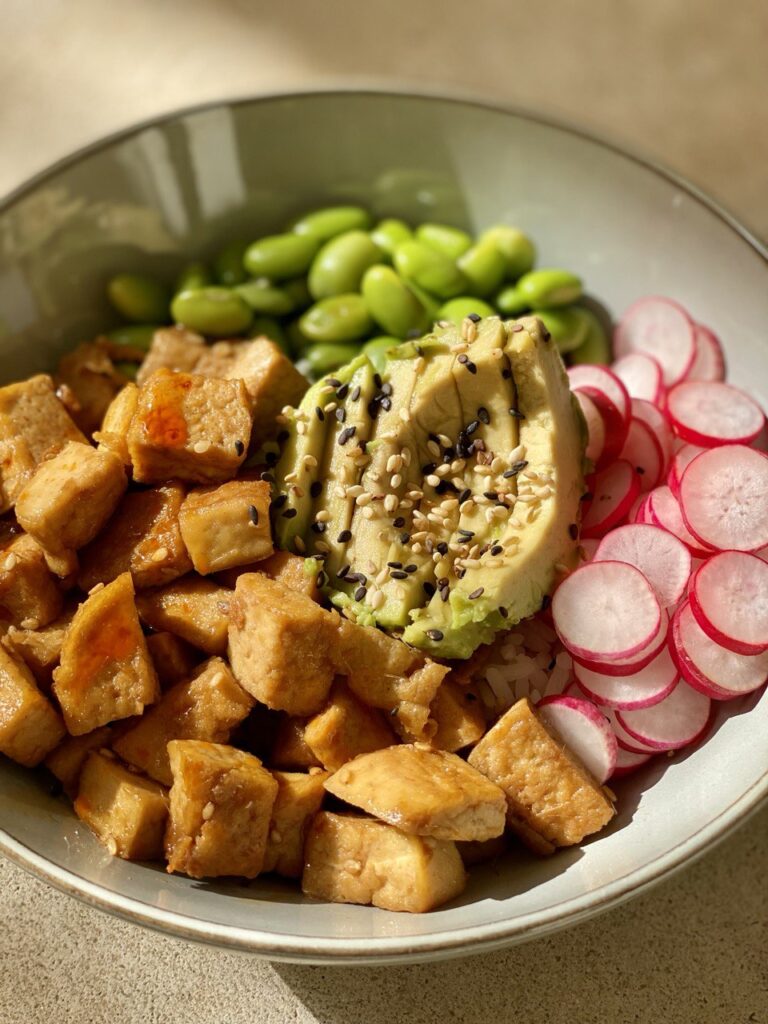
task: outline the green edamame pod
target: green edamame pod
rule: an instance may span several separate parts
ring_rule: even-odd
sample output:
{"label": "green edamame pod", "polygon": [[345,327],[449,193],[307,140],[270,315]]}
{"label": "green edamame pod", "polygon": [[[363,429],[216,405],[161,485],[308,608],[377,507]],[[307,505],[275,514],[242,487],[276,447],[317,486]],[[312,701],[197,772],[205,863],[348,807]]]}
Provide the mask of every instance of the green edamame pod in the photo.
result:
{"label": "green edamame pod", "polygon": [[116,328],[107,332],[106,337],[115,344],[148,351],[151,345],[154,333],[160,328],[156,325],[146,324],[131,324]]}
{"label": "green edamame pod", "polygon": [[396,250],[394,256],[394,265],[399,274],[410,284],[414,284],[432,295],[444,300],[450,299],[466,291],[467,285],[466,279],[453,260],[441,252],[418,240],[412,240],[401,244]]}
{"label": "green edamame pod", "polygon": [[516,316],[529,309],[530,303],[519,291],[516,285],[510,285],[501,289],[494,297],[494,303],[502,315],[507,316]]}
{"label": "green edamame pod", "polygon": [[239,297],[256,313],[277,316],[286,315],[294,311],[296,307],[295,300],[285,288],[274,285],[267,278],[259,278],[237,286],[234,290]]}
{"label": "green edamame pod", "polygon": [[273,317],[267,316],[255,316],[252,322],[249,331],[249,338],[265,337],[277,344],[287,355],[292,356],[292,352],[282,325]]}
{"label": "green edamame pod", "polygon": [[573,364],[590,363],[608,365],[612,360],[612,353],[609,337],[599,319],[591,309],[579,307],[582,314],[588,324],[588,331],[585,341],[575,350],[569,354],[569,362]]}
{"label": "green edamame pod", "polygon": [[366,355],[378,373],[383,373],[388,361],[387,353],[397,346],[401,343],[401,339],[389,336],[378,336],[366,342],[362,347],[362,353]]}
{"label": "green edamame pod", "polygon": [[215,256],[213,264],[215,277],[218,284],[229,287],[233,287],[245,281],[247,277],[243,261],[248,245],[245,241],[240,240],[229,243]]}
{"label": "green edamame pod", "polygon": [[494,243],[486,240],[478,242],[469,249],[458,259],[457,263],[469,282],[470,290],[480,296],[487,296],[497,289],[503,280],[506,272],[506,263],[504,257]]}
{"label": "green edamame pod", "polygon": [[253,314],[250,307],[236,291],[217,286],[210,286],[206,288],[186,291],[174,297],[171,308],[174,320],[200,333],[214,337],[225,337],[242,333],[250,326]]}
{"label": "green edamame pod", "polygon": [[212,279],[209,271],[204,263],[197,261],[189,264],[183,268],[176,281],[174,287],[174,294],[184,291],[206,287],[212,283]]}
{"label": "green edamame pod", "polygon": [[582,283],[579,277],[566,270],[555,268],[540,268],[523,275],[517,282],[516,287],[521,297],[526,299],[529,307],[547,308],[568,305],[578,300],[582,293]]}
{"label": "green edamame pod", "polygon": [[107,288],[108,297],[115,310],[127,320],[138,323],[158,322],[167,324],[169,317],[169,292],[165,285],[155,278],[142,274],[125,273],[114,276],[109,282]]}
{"label": "green edamame pod", "polygon": [[410,288],[406,285],[393,268],[378,263],[367,270],[362,281],[362,293],[370,313],[381,328],[392,336],[404,338],[412,331],[425,331],[429,324],[429,316],[423,304]]}
{"label": "green edamame pod", "polygon": [[312,345],[305,350],[302,363],[306,362],[308,369],[316,378],[336,369],[353,359],[359,352],[359,346],[352,344],[340,344],[320,343]]}
{"label": "green edamame pod", "polygon": [[391,257],[398,246],[414,237],[410,228],[404,221],[393,218],[388,218],[379,222],[370,232],[371,238],[380,250]]}
{"label": "green edamame pod", "polygon": [[472,245],[472,237],[466,232],[448,225],[433,223],[425,223],[418,226],[416,230],[416,238],[434,250],[441,253],[454,261],[459,259]]}
{"label": "green edamame pod", "polygon": [[532,311],[531,315],[539,318],[549,332],[562,355],[579,348],[586,339],[589,332],[589,324],[581,309],[577,307],[562,307],[553,309],[536,309]]}
{"label": "green edamame pod", "polygon": [[505,225],[494,225],[483,232],[480,237],[481,241],[488,241],[495,245],[504,258],[506,265],[506,278],[515,280],[532,269],[535,263],[536,251],[533,243],[530,238],[517,228]]}
{"label": "green edamame pod", "polygon": [[316,299],[320,299],[357,291],[365,271],[381,259],[381,251],[366,231],[354,230],[337,236],[325,243],[315,257],[310,268],[308,278],[309,293]]}
{"label": "green edamame pod", "polygon": [[364,298],[356,293],[348,293],[323,299],[311,306],[299,319],[299,325],[302,333],[314,342],[331,343],[351,342],[361,339],[373,329],[373,322]]}
{"label": "green edamame pod", "polygon": [[139,364],[135,362],[125,361],[117,361],[113,363],[115,370],[130,381],[134,381],[137,375]]}
{"label": "green edamame pod", "polygon": [[496,310],[483,300],[470,296],[459,296],[445,303],[438,309],[436,319],[449,321],[459,326],[469,314],[475,314],[483,317],[496,315]]}
{"label": "green edamame pod", "polygon": [[291,226],[292,231],[301,236],[310,236],[321,244],[340,234],[352,230],[367,230],[371,224],[370,214],[362,207],[350,205],[340,205],[320,209],[307,213],[293,222]]}
{"label": "green edamame pod", "polygon": [[245,269],[254,277],[266,277],[274,281],[292,278],[306,273],[319,247],[319,242],[312,236],[287,233],[280,235],[267,236],[247,246],[243,260]]}

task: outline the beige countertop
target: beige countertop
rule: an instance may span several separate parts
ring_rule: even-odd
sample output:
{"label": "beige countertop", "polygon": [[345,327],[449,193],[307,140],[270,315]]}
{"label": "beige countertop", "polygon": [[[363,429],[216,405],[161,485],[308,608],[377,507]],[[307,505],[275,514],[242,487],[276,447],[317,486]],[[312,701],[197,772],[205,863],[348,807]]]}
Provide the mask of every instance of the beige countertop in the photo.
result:
{"label": "beige countertop", "polygon": [[[397,0],[375,5],[359,0],[293,0],[279,5],[257,0],[134,0],[128,5],[99,0],[1,0],[5,52],[0,66],[0,195],[49,162],[105,133],[182,105],[235,95],[369,82],[473,94],[571,120],[665,163],[710,192],[763,237],[768,237],[768,3],[752,0],[729,6],[713,0],[593,0],[584,5],[555,0],[524,4],[516,0]],[[87,909],[0,860],[0,1023],[155,1024],[278,1022],[349,1024],[518,1021],[546,1024],[768,1024],[768,807],[704,858],[646,895],[578,928],[509,951],[439,965],[366,969],[333,969],[276,965],[171,940]]]}

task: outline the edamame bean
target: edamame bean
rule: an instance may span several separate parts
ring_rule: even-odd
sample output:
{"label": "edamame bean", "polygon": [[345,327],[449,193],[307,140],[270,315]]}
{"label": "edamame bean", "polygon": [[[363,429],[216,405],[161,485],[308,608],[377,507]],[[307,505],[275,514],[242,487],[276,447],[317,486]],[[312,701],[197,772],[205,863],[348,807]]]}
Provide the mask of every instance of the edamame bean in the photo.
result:
{"label": "edamame bean", "polygon": [[506,262],[506,276],[510,279],[515,280],[532,269],[535,263],[536,253],[534,245],[530,238],[517,228],[505,225],[494,225],[482,233],[480,241],[490,241],[500,251]]}
{"label": "edamame bean", "polygon": [[295,300],[286,289],[273,284],[266,278],[258,278],[237,286],[234,290],[255,313],[277,316],[286,315],[292,312],[295,308]]}
{"label": "edamame bean", "polygon": [[233,287],[245,281],[247,277],[243,261],[248,246],[247,242],[240,240],[229,243],[215,256],[213,266],[217,283],[229,287]]}
{"label": "edamame bean", "polygon": [[549,332],[553,341],[563,355],[578,348],[586,339],[589,332],[589,325],[581,310],[577,307],[562,307],[553,309],[532,310],[531,315],[539,318]]}
{"label": "edamame bean", "polygon": [[137,375],[139,364],[135,362],[125,361],[116,361],[113,365],[118,373],[129,380],[134,381]]}
{"label": "edamame bean", "polygon": [[320,299],[351,292],[358,290],[364,273],[371,266],[381,259],[381,250],[366,232],[359,230],[354,230],[337,236],[325,243],[313,260],[308,277],[309,292],[316,299]]}
{"label": "edamame bean", "polygon": [[292,278],[306,273],[319,247],[319,242],[312,236],[288,233],[280,235],[267,236],[251,244],[246,250],[243,261],[246,269],[254,277],[266,277],[274,281]]}
{"label": "edamame bean", "polygon": [[429,326],[429,317],[422,303],[408,286],[402,280],[393,268],[378,263],[367,270],[362,281],[362,293],[370,313],[381,328],[389,334],[403,339],[413,330],[423,331]]}
{"label": "edamame bean", "polygon": [[184,267],[176,281],[174,288],[174,294],[184,291],[201,288],[205,287],[212,283],[211,275],[203,262],[193,262]]}
{"label": "edamame bean", "polygon": [[410,228],[404,221],[393,218],[389,218],[381,221],[373,228],[370,234],[373,241],[382,251],[391,257],[398,246],[404,242],[413,238],[413,234]]}
{"label": "edamame bean", "polygon": [[517,282],[516,287],[521,297],[525,298],[530,307],[547,308],[571,304],[579,299],[582,293],[581,279],[569,271],[555,268],[542,268],[523,275]]}
{"label": "edamame bean", "polygon": [[504,257],[493,242],[487,240],[476,243],[458,259],[458,265],[468,280],[472,291],[480,296],[487,296],[497,289],[503,280],[506,270],[506,262]]}
{"label": "edamame bean", "polygon": [[250,326],[252,319],[252,310],[236,291],[217,286],[210,286],[205,288],[182,292],[174,297],[171,308],[174,320],[200,333],[215,337],[223,337],[240,334]]}
{"label": "edamame bean", "polygon": [[303,360],[312,374],[317,377],[336,369],[353,359],[359,352],[358,346],[351,344],[339,344],[321,343],[312,345],[305,350]]}
{"label": "edamame bean", "polygon": [[529,301],[520,293],[516,285],[510,285],[501,289],[494,297],[494,302],[500,313],[506,316],[516,316],[528,309],[530,305]]}
{"label": "edamame bean", "polygon": [[450,321],[459,326],[468,315],[475,314],[483,317],[497,315],[496,310],[483,300],[470,296],[459,296],[445,303],[438,309],[436,319]]}
{"label": "edamame bean", "polygon": [[592,310],[580,306],[580,311],[588,324],[588,332],[585,340],[577,349],[570,353],[568,361],[572,364],[591,363],[600,364],[610,364],[612,357],[611,347],[609,338],[600,320]]}
{"label": "edamame bean", "polygon": [[283,328],[275,318],[268,316],[256,316],[253,320],[249,332],[249,337],[253,338],[266,337],[278,345],[285,354],[292,356],[292,351]]}
{"label": "edamame bean", "polygon": [[362,338],[373,329],[373,322],[364,298],[357,293],[348,293],[323,299],[311,306],[299,319],[299,325],[303,334],[312,341],[326,343],[351,342]]}
{"label": "edamame bean", "polygon": [[159,329],[157,325],[141,324],[133,324],[119,327],[107,332],[106,337],[115,344],[146,351],[150,348],[155,331]]}
{"label": "edamame bean", "polygon": [[301,310],[305,309],[312,304],[313,298],[309,290],[306,277],[301,276],[289,281],[284,282],[281,287],[286,294],[290,297],[293,302],[293,311]]}
{"label": "edamame bean", "polygon": [[295,220],[292,225],[292,231],[301,236],[310,236],[316,240],[319,245],[340,234],[355,229],[366,230],[370,227],[371,219],[370,214],[362,207],[350,205],[339,205],[325,208],[310,212]]}
{"label": "edamame bean", "polygon": [[453,261],[457,260],[472,246],[472,238],[467,232],[447,225],[435,223],[425,223],[418,226],[416,230],[416,238],[434,250],[443,254]]}
{"label": "edamame bean", "polygon": [[169,307],[169,295],[167,287],[155,278],[142,274],[124,273],[115,276],[109,282],[107,288],[109,300],[116,311],[126,319],[136,323],[159,322],[164,323],[168,321]]}
{"label": "edamame bean", "polygon": [[371,339],[364,344],[361,351],[366,355],[378,373],[383,373],[386,367],[388,360],[387,353],[397,346],[401,343],[401,339],[389,336],[378,336]]}
{"label": "edamame bean", "polygon": [[394,256],[394,265],[396,269],[405,280],[418,286],[432,295],[444,300],[451,299],[466,290],[466,279],[453,260],[441,252],[418,240],[412,240],[401,244],[396,250]]}

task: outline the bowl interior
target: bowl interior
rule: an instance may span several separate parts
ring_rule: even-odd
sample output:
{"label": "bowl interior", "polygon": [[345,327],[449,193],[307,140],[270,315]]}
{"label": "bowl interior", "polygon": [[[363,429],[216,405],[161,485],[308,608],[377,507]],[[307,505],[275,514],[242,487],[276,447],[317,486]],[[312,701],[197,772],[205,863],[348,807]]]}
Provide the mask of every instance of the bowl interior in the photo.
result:
{"label": "bowl interior", "polygon": [[[641,294],[672,294],[723,338],[731,379],[764,399],[768,398],[768,264],[765,257],[718,212],[675,181],[585,136],[514,114],[452,101],[379,94],[314,94],[218,106],[174,117],[100,145],[27,186],[0,211],[0,380],[9,380],[52,367],[58,351],[112,324],[103,298],[104,280],[119,269],[152,267],[171,278],[189,255],[205,255],[225,239],[254,237],[280,227],[291,215],[319,203],[359,200],[378,214],[447,221],[478,229],[496,221],[518,224],[537,240],[540,265],[565,265],[582,273],[590,293],[615,314]],[[619,814],[611,830],[584,846],[540,862],[520,853],[474,872],[463,899],[429,915],[415,916],[305,901],[294,888],[266,878],[247,885],[201,883],[110,858],[73,816],[63,800],[48,796],[42,776],[0,762],[0,848],[75,894],[158,927],[283,958],[323,961],[411,958],[522,939],[559,926],[621,899],[701,850],[755,805],[768,788],[768,694],[718,706],[708,743],[618,784]]]}

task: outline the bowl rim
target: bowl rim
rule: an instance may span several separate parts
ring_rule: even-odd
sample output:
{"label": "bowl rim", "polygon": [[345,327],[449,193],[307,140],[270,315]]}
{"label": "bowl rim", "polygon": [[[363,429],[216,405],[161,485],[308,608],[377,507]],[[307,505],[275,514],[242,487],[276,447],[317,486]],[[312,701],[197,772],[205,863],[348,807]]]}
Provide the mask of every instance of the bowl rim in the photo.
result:
{"label": "bowl rim", "polygon": [[[554,906],[509,920],[447,929],[438,934],[400,938],[303,938],[201,921],[111,891],[47,860],[0,827],[0,852],[17,865],[66,894],[113,915],[172,936],[279,961],[331,965],[408,963],[486,952],[541,937],[590,918],[638,895],[704,854],[755,813],[768,796],[768,771],[710,822],[646,866],[628,872],[605,886]],[[681,190],[731,228],[768,264],[768,247],[720,203],[683,176],[652,159],[571,122],[476,96],[412,87],[353,86],[268,92],[206,101],[147,118],[103,136],[72,151],[32,175],[0,198],[0,215],[34,189],[82,159],[147,130],[184,117],[215,110],[285,100],[362,96],[439,102],[509,115],[573,135],[632,161]]]}

